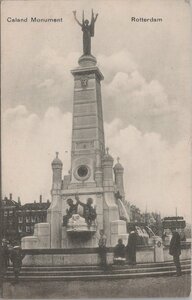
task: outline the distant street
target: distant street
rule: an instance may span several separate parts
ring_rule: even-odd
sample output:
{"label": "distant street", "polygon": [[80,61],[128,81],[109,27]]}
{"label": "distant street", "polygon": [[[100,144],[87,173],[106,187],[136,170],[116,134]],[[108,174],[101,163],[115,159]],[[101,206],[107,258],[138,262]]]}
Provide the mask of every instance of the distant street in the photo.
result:
{"label": "distant street", "polygon": [[122,297],[126,298],[135,297],[187,297],[190,295],[191,281],[191,275],[184,275],[180,277],[164,277],[148,278],[134,279],[112,280],[84,281],[73,281],[68,282],[62,281],[27,282],[27,281],[16,284],[9,282],[4,282],[3,298],[14,299],[18,298],[23,299],[31,298],[35,299],[40,298],[48,299],[67,298],[107,298],[105,297],[114,298],[118,298]]}

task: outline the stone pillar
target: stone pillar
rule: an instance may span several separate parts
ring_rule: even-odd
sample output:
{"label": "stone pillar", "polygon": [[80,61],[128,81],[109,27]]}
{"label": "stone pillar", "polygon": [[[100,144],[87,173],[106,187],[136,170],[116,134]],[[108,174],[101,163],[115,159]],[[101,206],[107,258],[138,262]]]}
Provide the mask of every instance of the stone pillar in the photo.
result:
{"label": "stone pillar", "polygon": [[164,258],[163,245],[162,240],[159,236],[154,242],[154,262],[164,262]]}
{"label": "stone pillar", "polygon": [[51,248],[61,248],[61,238],[62,218],[61,195],[62,179],[62,165],[63,165],[61,161],[58,157],[58,151],[56,154],[56,158],[54,159],[52,163],[53,177],[52,188],[51,192],[52,198],[51,204],[48,210],[47,217],[48,224],[49,222],[51,226],[50,233],[50,238],[51,242],[50,243]]}
{"label": "stone pillar", "polygon": [[115,166],[114,167],[115,182],[117,190],[118,192],[119,190],[119,192],[122,197],[122,201],[124,202],[125,198],[124,186],[123,177],[124,169],[120,163],[119,162],[119,158],[117,158],[117,162]]}
{"label": "stone pillar", "polygon": [[61,190],[62,180],[62,167],[63,165],[61,161],[58,157],[59,152],[56,152],[56,158],[53,160],[52,165],[53,176],[52,185],[52,190]]}
{"label": "stone pillar", "polygon": [[101,187],[103,182],[103,176],[101,162],[101,154],[99,150],[97,148],[96,153],[96,164],[95,179],[96,185],[97,187]]}
{"label": "stone pillar", "polygon": [[114,191],[113,174],[113,161],[114,161],[111,155],[108,153],[109,149],[110,148],[106,148],[106,154],[104,155],[103,162],[103,185],[104,191],[109,191],[113,192]]}
{"label": "stone pillar", "polygon": [[111,222],[115,220],[119,220],[119,215],[118,208],[115,202],[114,190],[113,173],[113,159],[110,154],[109,156],[108,150],[109,150],[107,147],[106,152],[108,152],[104,155],[103,160],[103,180],[104,200],[104,207],[103,214],[104,230],[105,234],[107,237],[107,245],[111,247]]}

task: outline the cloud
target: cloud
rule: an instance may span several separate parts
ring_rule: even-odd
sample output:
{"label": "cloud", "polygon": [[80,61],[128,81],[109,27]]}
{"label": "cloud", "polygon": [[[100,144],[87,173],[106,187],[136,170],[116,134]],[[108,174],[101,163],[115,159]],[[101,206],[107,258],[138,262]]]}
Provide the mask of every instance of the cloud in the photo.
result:
{"label": "cloud", "polygon": [[123,72],[130,73],[137,69],[138,67],[131,53],[126,50],[122,50],[120,51],[112,54],[108,56],[100,54],[97,59],[99,67],[101,67],[103,73],[105,77],[105,81],[108,82],[112,80],[115,75],[119,72]]}
{"label": "cloud", "polygon": [[[181,128],[188,126],[186,118],[180,118],[181,110],[185,114],[185,106],[180,107],[176,100],[168,97],[167,92],[162,85],[157,79],[147,80],[140,70],[133,56],[125,49],[110,55],[98,55],[97,60],[102,72],[104,73],[105,79],[102,83],[102,92],[104,116],[107,122],[111,122],[116,118],[120,118],[126,128],[130,123],[143,132],[156,132],[161,134],[170,140],[177,140],[182,136],[182,132]],[[3,104],[9,104],[10,100],[5,102],[5,94],[11,101],[13,105],[22,104],[26,106],[28,110],[40,115],[44,114],[47,109],[51,106],[57,106],[64,112],[72,112],[73,92],[73,77],[70,71],[77,66],[77,62],[80,55],[79,52],[63,53],[59,50],[46,46],[34,56],[30,57],[27,69],[21,65],[22,77],[18,76],[16,72],[11,73],[11,80],[5,78],[3,86]],[[6,89],[7,81],[12,83]]]}
{"label": "cloud", "polygon": [[60,156],[64,163],[66,173],[70,167],[69,158],[70,160],[71,134],[71,113],[62,113],[57,107],[50,107],[41,119],[35,114],[30,114],[24,106],[19,106],[5,112],[2,119],[2,162],[3,191],[5,195],[11,192],[16,196],[21,196],[21,199],[25,202],[29,202],[38,198],[40,193],[46,198],[50,198],[51,180],[52,176],[51,169],[51,161],[53,160],[56,151],[60,151]]}
{"label": "cloud", "polygon": [[[46,46],[33,56],[28,58],[27,65],[27,69],[24,64],[26,60],[22,60],[19,66],[14,65],[13,72],[9,70],[4,71],[3,81],[2,85],[3,89],[3,105],[5,109],[14,105],[19,105],[21,104],[25,106],[30,110],[38,114],[44,114],[48,107],[53,106],[58,106],[64,111],[72,111],[72,105],[73,77],[70,71],[77,65],[78,58],[80,54],[76,52],[72,52],[68,54],[64,54],[60,55],[59,51]],[[18,76],[17,69],[19,68],[21,76]]]}
{"label": "cloud", "polygon": [[[177,144],[171,145],[158,134],[154,132],[148,133],[142,133],[139,129],[132,125],[125,127],[120,119],[116,118],[111,122],[105,124],[106,145],[110,147],[110,153],[115,157],[120,156],[125,171],[124,178],[127,200],[144,210],[147,204],[149,210],[154,210],[159,211],[163,214],[169,214],[173,215],[177,206],[178,213],[189,218],[191,193],[190,146],[186,139],[180,140]],[[3,193],[8,195],[11,191],[14,196],[21,196],[23,202],[29,202],[38,198],[40,193],[46,198],[50,198],[51,181],[52,179],[51,162],[55,155],[55,151],[59,151],[59,155],[63,162],[63,173],[67,175],[70,165],[71,129],[72,117],[71,113],[63,113],[58,107],[49,107],[41,119],[36,114],[30,114],[24,106],[19,106],[15,108],[7,110],[3,115],[2,139],[3,183]]]}
{"label": "cloud", "polygon": [[111,107],[115,108],[116,115],[123,116],[124,118],[143,116],[147,117],[151,115],[159,115],[169,113],[174,110],[173,106],[169,101],[166,93],[163,87],[158,80],[152,80],[148,82],[139,71],[137,66],[133,59],[128,52],[123,51],[111,56],[107,58],[101,59],[105,71],[106,71],[108,80],[105,83],[103,92],[108,104],[110,103]]}
{"label": "cloud", "polygon": [[133,56],[126,50],[123,50],[109,56],[98,56],[98,61],[104,74],[105,78],[102,86],[103,109],[106,122],[111,122],[115,119],[121,119],[122,125],[125,129],[130,123],[144,133],[149,132],[155,132],[161,135],[170,142],[174,143],[179,141],[183,137],[183,133],[185,130],[185,134],[189,134],[190,128],[189,122],[190,118],[186,106],[180,103],[179,102],[176,97],[170,97],[167,90],[160,81],[155,78],[148,79],[152,77],[142,73]]}
{"label": "cloud", "polygon": [[[159,211],[165,215],[174,215],[176,206],[178,209],[178,213],[187,217],[190,218],[191,181],[190,146],[188,140],[183,139],[175,145],[171,145],[162,139],[161,135],[156,133],[143,133],[130,124],[127,128],[122,128],[120,120],[116,120],[106,126],[106,136],[108,137],[107,142],[111,150],[111,154],[115,157],[120,156],[125,170],[125,174],[124,177],[127,200],[135,204],[142,209],[145,210],[146,205],[148,206],[148,210]],[[116,129],[114,128],[114,124],[116,124]],[[110,133],[114,131],[114,135]]]}

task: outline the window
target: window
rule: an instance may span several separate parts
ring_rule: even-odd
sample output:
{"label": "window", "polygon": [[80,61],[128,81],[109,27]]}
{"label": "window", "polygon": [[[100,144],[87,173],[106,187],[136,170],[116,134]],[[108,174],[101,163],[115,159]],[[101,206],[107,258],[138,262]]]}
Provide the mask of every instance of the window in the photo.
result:
{"label": "window", "polygon": [[18,228],[18,232],[21,233],[22,231],[22,225],[19,225]]}
{"label": "window", "polygon": [[40,216],[36,216],[35,219],[35,223],[39,223],[40,221]]}
{"label": "window", "polygon": [[8,223],[11,228],[13,224],[13,221],[11,220],[9,220]]}
{"label": "window", "polygon": [[83,165],[79,167],[77,171],[78,175],[81,177],[86,177],[88,173],[88,168],[85,166]]}
{"label": "window", "polygon": [[23,221],[23,217],[21,216],[19,216],[18,221],[20,223],[24,222]]}
{"label": "window", "polygon": [[31,229],[31,233],[34,233],[34,226],[32,225],[30,229]]}
{"label": "window", "polygon": [[26,226],[26,232],[29,233],[30,231],[30,226]]}
{"label": "window", "polygon": [[4,216],[7,216],[8,214],[8,212],[6,211],[4,211]]}
{"label": "window", "polygon": [[36,219],[35,216],[31,216],[31,222],[34,223],[35,223]]}
{"label": "window", "polygon": [[13,216],[13,210],[9,210],[9,216]]}
{"label": "window", "polygon": [[29,223],[30,221],[30,216],[26,216],[26,223]]}

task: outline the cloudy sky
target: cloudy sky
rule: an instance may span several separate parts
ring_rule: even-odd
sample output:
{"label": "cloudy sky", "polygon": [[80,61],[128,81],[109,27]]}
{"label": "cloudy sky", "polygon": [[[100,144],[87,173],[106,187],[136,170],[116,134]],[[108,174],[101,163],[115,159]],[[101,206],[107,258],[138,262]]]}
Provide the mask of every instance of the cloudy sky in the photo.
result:
{"label": "cloudy sky", "polygon": [[[63,164],[63,172],[67,173],[70,167],[70,154],[73,90],[73,79],[70,70],[77,66],[78,57],[82,54],[82,34],[80,28],[74,21],[72,11],[77,9],[77,15],[80,19],[83,8],[87,17],[90,17],[91,8],[100,14],[96,24],[95,36],[92,40],[92,53],[97,57],[98,65],[105,78],[102,84],[102,92],[106,141],[114,158],[120,156],[125,172],[125,186],[127,200],[144,210],[161,212],[162,216],[175,214],[175,209],[189,220],[191,208],[191,163],[190,159],[191,141],[190,133],[191,87],[191,19],[189,2],[185,0],[169,0],[91,1],[45,1],[6,1],[2,3],[2,122],[3,196],[12,192],[15,200],[20,195],[22,203],[36,200],[41,193],[44,199],[50,199],[51,179],[51,162],[55,155],[55,151],[59,151]],[[62,23],[29,23],[7,22],[7,17],[18,18],[32,17],[43,18],[64,18]],[[131,17],[163,18],[163,23],[131,23]]]}

